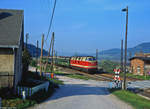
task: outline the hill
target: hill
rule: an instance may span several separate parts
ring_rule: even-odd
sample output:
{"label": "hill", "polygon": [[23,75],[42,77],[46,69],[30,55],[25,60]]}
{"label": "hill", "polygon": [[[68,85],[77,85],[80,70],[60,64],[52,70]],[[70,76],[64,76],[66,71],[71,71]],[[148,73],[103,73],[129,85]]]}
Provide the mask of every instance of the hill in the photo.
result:
{"label": "hill", "polygon": [[[102,59],[107,60],[120,61],[120,59],[121,49],[116,48],[114,49],[105,50],[100,52],[99,53],[99,57],[102,61]],[[133,57],[135,53],[143,52],[144,53],[150,53],[150,42],[146,42],[148,43],[143,43],[136,46],[132,48],[128,48],[127,51],[127,56],[128,60],[132,55]]]}
{"label": "hill", "polygon": [[[119,48],[114,48],[112,49],[106,50],[99,52],[99,59],[102,60],[109,60],[116,61],[120,61],[120,57],[121,51]],[[127,54],[128,60],[132,55],[133,57],[135,53],[143,52],[144,53],[150,53],[150,42],[146,42],[148,43],[142,43],[132,48],[128,48],[127,50]],[[27,47],[29,51],[33,58],[34,57],[36,56],[36,46],[32,44],[28,44]],[[43,52],[43,56],[47,56],[48,54],[48,50],[47,52],[44,48]],[[86,56],[91,54],[87,54],[79,53],[76,55],[81,56]],[[38,52],[38,56],[40,56],[41,50],[39,47]],[[71,56],[73,56],[76,54],[72,53],[68,53],[70,57]],[[63,56],[68,56],[67,53],[63,53]],[[95,53],[92,55],[95,56]],[[131,52],[131,56],[129,55]]]}
{"label": "hill", "polygon": [[[27,48],[30,53],[32,57],[36,57],[36,46],[32,44],[27,44]],[[44,48],[43,50],[43,56],[47,56],[48,54],[48,53]],[[41,54],[41,48],[38,48],[38,56],[42,55]],[[26,46],[26,43],[24,43],[24,46]]]}

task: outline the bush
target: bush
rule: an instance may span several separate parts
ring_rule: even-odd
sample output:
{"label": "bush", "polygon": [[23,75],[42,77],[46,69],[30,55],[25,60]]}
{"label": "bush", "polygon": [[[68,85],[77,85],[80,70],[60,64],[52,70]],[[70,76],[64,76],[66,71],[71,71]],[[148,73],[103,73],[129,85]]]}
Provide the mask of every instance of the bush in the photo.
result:
{"label": "bush", "polygon": [[35,101],[38,103],[40,103],[47,99],[54,93],[55,89],[54,84],[52,83],[50,83],[47,93],[46,90],[43,89],[38,91],[39,92],[34,93],[31,97],[29,97],[30,100]]}
{"label": "bush", "polygon": [[15,99],[6,99],[2,100],[2,106],[5,107],[16,107],[18,109],[24,109],[37,103],[35,101],[27,100],[22,100],[21,98],[17,98]]}
{"label": "bush", "polygon": [[[6,96],[7,95],[3,96],[2,101],[2,106],[5,107],[16,107],[18,109],[24,109],[28,107],[33,106],[35,104],[40,103],[47,99],[54,93],[55,89],[56,85],[55,87],[56,84],[55,84],[51,82],[50,83],[47,93],[45,90],[41,90],[37,92],[30,97],[26,97],[28,98],[26,100],[22,100],[22,97],[20,96],[15,95],[11,94]],[[6,91],[6,89],[2,90],[5,91]]]}
{"label": "bush", "polygon": [[27,72],[28,71],[28,67],[32,59],[31,60],[31,56],[28,50],[26,49],[24,49],[22,59],[23,69],[23,73]]}
{"label": "bush", "polygon": [[31,66],[36,67],[37,67],[37,61],[32,59],[30,63]]}
{"label": "bush", "polygon": [[103,70],[103,71],[111,73],[113,73],[113,70],[117,68],[118,67],[119,69],[119,63],[117,62],[112,61],[108,60],[104,60],[102,61],[101,61],[99,65]]}

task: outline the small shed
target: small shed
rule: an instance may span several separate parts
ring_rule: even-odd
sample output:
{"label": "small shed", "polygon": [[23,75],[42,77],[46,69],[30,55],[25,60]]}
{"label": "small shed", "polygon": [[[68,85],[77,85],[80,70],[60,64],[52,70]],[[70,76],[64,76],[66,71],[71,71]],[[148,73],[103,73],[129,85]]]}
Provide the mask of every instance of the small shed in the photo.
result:
{"label": "small shed", "polygon": [[24,38],[24,15],[22,10],[14,10],[4,9],[0,9],[0,87],[12,87],[15,89],[18,83],[21,79],[22,73],[22,53]]}
{"label": "small shed", "polygon": [[150,72],[150,57],[134,57],[130,58],[130,64],[131,72],[136,75],[144,75]]}

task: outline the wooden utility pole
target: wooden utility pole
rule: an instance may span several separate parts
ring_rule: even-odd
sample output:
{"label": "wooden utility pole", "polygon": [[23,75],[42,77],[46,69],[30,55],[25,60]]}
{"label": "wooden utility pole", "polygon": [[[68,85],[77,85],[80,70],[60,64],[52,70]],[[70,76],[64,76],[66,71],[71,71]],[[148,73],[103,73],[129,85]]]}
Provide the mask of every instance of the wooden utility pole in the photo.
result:
{"label": "wooden utility pole", "polygon": [[26,33],[26,47],[25,47],[27,50],[27,46],[29,35],[29,33]]}
{"label": "wooden utility pole", "polygon": [[52,45],[53,41],[53,36],[52,36],[49,49],[48,54],[47,60],[45,66],[45,70],[44,71],[46,72],[48,62],[51,52]]}
{"label": "wooden utility pole", "polygon": [[51,73],[53,73],[53,61],[54,49],[54,31],[52,34],[52,40],[53,38],[52,43],[52,56],[51,69]]}
{"label": "wooden utility pole", "polygon": [[38,45],[39,43],[37,39],[37,43],[36,52],[36,72],[37,74],[37,70],[38,60],[38,47],[39,49]]}
{"label": "wooden utility pole", "polygon": [[125,58],[124,62],[125,60],[124,65],[124,76],[123,85],[122,89],[125,90],[126,90],[126,72],[127,68],[126,70],[127,58],[127,40],[128,26],[128,5],[126,8],[121,11],[125,11],[126,13],[126,27],[125,40]]}
{"label": "wooden utility pole", "polygon": [[121,67],[121,72],[123,72],[123,40],[121,40],[121,61],[120,59],[121,63],[120,61]]}
{"label": "wooden utility pole", "polygon": [[44,39],[44,34],[42,34],[42,38],[41,49],[40,64],[40,76],[42,76],[42,64],[43,52]]}

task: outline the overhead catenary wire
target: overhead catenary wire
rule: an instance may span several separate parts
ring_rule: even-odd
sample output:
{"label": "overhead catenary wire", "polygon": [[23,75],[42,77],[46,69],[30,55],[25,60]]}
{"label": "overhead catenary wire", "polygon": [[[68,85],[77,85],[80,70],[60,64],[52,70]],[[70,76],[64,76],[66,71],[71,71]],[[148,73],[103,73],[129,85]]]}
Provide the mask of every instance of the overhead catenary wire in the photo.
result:
{"label": "overhead catenary wire", "polygon": [[57,1],[58,0],[55,0],[54,3],[54,7],[53,8],[51,17],[49,26],[48,31],[46,38],[46,42],[47,40],[49,35],[52,25],[53,20],[56,7]]}

